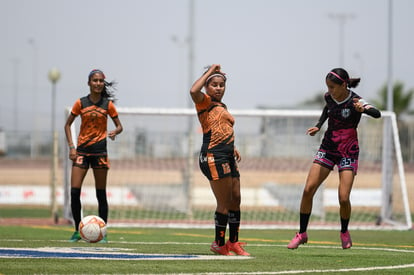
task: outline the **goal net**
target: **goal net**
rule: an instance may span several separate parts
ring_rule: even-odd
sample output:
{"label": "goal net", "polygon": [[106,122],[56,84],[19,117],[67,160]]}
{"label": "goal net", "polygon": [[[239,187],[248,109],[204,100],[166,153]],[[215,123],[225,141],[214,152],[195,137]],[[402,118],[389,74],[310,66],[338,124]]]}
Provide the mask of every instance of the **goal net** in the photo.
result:
{"label": "goal net", "polygon": [[[114,141],[108,139],[108,150],[111,166],[108,175],[107,195],[110,209],[108,221],[112,226],[212,227],[216,202],[207,179],[202,175],[198,166],[198,155],[203,135],[194,109],[183,109],[118,108],[119,115],[125,131]],[[242,228],[298,228],[300,200],[307,174],[320,143],[325,129],[312,137],[305,134],[306,130],[315,124],[320,115],[320,111],[291,110],[229,110],[235,118],[236,145],[242,156],[240,164],[242,203]],[[360,157],[359,168],[351,194],[352,213],[350,227],[355,229],[364,228],[393,228],[406,229],[412,226],[410,209],[395,115],[390,112],[383,112],[382,118],[376,119],[363,115],[359,127]],[[309,228],[339,228],[339,210],[337,194],[338,173],[336,167],[316,193]],[[90,170],[85,179],[81,195],[83,215],[97,214],[97,201],[95,195],[93,174]],[[66,160],[64,180],[64,217],[71,220],[70,201],[70,161]],[[77,136],[80,120],[76,119],[72,127],[73,137]],[[114,125],[109,120],[107,128],[112,129]]]}

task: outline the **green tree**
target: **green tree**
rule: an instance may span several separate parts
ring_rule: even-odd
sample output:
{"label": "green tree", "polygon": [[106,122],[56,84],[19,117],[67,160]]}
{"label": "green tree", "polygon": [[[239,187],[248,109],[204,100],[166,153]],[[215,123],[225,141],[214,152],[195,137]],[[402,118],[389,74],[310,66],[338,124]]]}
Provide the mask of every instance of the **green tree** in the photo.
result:
{"label": "green tree", "polygon": [[299,106],[305,108],[312,108],[310,109],[317,108],[322,108],[325,106],[324,93],[326,92],[322,91],[320,91],[314,95],[310,98],[300,103]]}
{"label": "green tree", "polygon": [[[398,120],[400,115],[404,113],[408,113],[414,94],[414,88],[404,92],[404,85],[401,81],[396,81],[393,86],[393,110],[395,113]],[[387,96],[388,98],[387,90],[387,86],[385,83],[381,89],[380,88],[379,95],[379,100],[373,100],[373,105],[382,110],[386,110],[387,106]]]}
{"label": "green tree", "polygon": [[[403,159],[407,161],[412,161],[412,149],[413,147],[411,130],[410,129],[410,124],[400,119],[401,114],[406,113],[410,113],[409,109],[414,95],[414,88],[404,92],[404,84],[398,81],[393,84],[393,111],[395,112],[398,125],[398,129],[399,133],[402,150]],[[373,100],[373,105],[382,110],[386,110],[387,106],[387,86],[386,84],[380,89],[379,94],[379,100]]]}

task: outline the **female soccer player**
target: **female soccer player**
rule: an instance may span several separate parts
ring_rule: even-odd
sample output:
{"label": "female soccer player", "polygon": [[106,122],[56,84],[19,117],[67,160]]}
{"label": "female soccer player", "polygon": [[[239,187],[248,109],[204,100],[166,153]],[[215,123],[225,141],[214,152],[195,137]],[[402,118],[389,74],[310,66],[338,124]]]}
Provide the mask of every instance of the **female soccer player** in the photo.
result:
{"label": "female soccer player", "polygon": [[[114,140],[116,136],[122,132],[123,128],[114,105],[114,89],[113,82],[106,82],[104,73],[100,70],[93,70],[89,73],[88,80],[88,84],[90,88],[90,94],[79,99],[74,104],[64,127],[67,140],[70,150],[69,157],[73,162],[71,178],[71,206],[74,223],[75,231],[70,239],[71,242],[75,242],[81,239],[79,232],[79,226],[81,219],[81,202],[80,198],[82,183],[90,166],[92,168],[95,180],[96,195],[98,202],[98,207],[99,215],[106,223],[108,216],[108,206],[106,193],[107,173],[110,166],[107,154],[107,135],[110,139]],[[70,128],[75,119],[79,114],[81,117],[81,125],[76,147],[75,149]],[[108,114],[111,118],[116,128],[114,130],[107,133],[107,118]],[[107,243],[106,235],[101,242]]]}
{"label": "female soccer player", "polygon": [[309,172],[304,189],[300,207],[300,230],[288,245],[288,249],[296,249],[299,245],[307,242],[308,238],[306,231],[311,213],[314,194],[322,183],[337,164],[339,175],[338,197],[340,206],[340,216],[341,226],[340,237],[343,249],[347,249],[351,247],[352,243],[348,228],[351,212],[350,195],[355,175],[357,174],[359,149],[357,133],[357,129],[362,113],[364,113],[375,118],[380,118],[381,112],[366,102],[358,95],[348,88],[356,88],[360,81],[360,78],[350,78],[347,72],[341,68],[337,68],[330,71],[326,77],[326,83],[328,91],[324,96],[326,103],[318,123],[307,130],[307,134],[314,136],[320,129],[324,122],[328,119],[328,127],[318,151],[315,156],[314,160]]}
{"label": "female soccer player", "polygon": [[[214,64],[194,83],[190,91],[191,96],[196,108],[198,116],[203,132],[203,141],[199,158],[199,163],[201,171],[208,179],[217,203],[214,217],[215,223],[215,239],[210,248],[213,253],[224,255],[232,255],[231,251],[239,255],[247,256],[251,255],[243,249],[244,243],[238,242],[240,221],[240,204],[241,200],[240,189],[240,176],[236,162],[241,160],[239,152],[235,149],[234,142],[234,131],[233,129],[234,119],[227,109],[226,105],[221,102],[225,92],[226,82],[226,76],[221,70],[221,65]],[[229,224],[229,240],[225,242],[227,224]],[[204,87],[205,93],[200,90]]]}

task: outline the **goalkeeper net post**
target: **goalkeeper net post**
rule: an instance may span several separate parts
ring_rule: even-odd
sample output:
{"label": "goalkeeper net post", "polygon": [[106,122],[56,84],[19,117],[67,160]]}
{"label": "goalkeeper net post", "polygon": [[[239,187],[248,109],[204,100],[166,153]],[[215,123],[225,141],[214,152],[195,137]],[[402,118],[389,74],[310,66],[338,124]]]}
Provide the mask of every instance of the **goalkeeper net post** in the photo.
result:
{"label": "goalkeeper net post", "polygon": [[383,169],[382,180],[382,203],[381,216],[379,222],[394,223],[392,207],[393,207],[392,202],[394,198],[393,189],[393,161],[392,163],[394,153],[396,158],[398,173],[400,178],[399,182],[402,195],[401,195],[405,216],[405,221],[408,227],[412,228],[412,221],[408,198],[405,174],[398,129],[395,112],[383,112],[383,115],[387,116],[390,118],[384,122],[383,131],[383,138],[382,165]]}

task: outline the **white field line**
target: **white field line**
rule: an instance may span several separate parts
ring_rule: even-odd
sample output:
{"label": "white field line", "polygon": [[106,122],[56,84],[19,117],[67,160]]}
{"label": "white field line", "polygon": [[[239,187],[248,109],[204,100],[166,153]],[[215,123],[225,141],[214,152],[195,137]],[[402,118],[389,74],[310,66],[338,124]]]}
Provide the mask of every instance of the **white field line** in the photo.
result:
{"label": "white field line", "polygon": [[[260,275],[264,274],[268,275],[289,274],[294,274],[317,273],[329,273],[350,272],[355,271],[357,272],[370,271],[391,270],[409,268],[414,268],[414,263],[410,264],[390,266],[379,266],[375,267],[355,268],[329,269],[324,269],[302,270],[288,270],[284,271],[266,272],[231,272],[209,273],[196,273],[202,275],[213,275],[217,274],[224,275]],[[192,275],[195,273],[178,273],[181,275]],[[156,273],[152,275],[157,275]],[[162,274],[157,274],[160,275]]]}
{"label": "white field line", "polygon": [[[202,275],[212,275],[216,274],[227,275],[251,275],[266,274],[270,275],[287,274],[323,273],[357,272],[370,271],[393,270],[399,269],[414,268],[414,263],[408,263],[408,264],[384,266],[374,266],[354,268],[326,269],[298,270],[271,271],[263,272],[265,271],[249,272],[216,272],[196,273]],[[161,253],[159,258],[155,258],[158,260],[213,260],[221,259],[219,260],[251,259],[255,257],[226,256],[208,255],[200,255],[199,258],[175,259],[167,256],[173,256],[176,254],[167,254],[163,258]],[[133,242],[111,241],[111,243],[120,243],[154,245],[166,245],[171,244],[180,245],[209,245],[209,243],[196,243],[174,242]],[[353,246],[351,250],[372,250],[399,253],[414,253],[414,250],[410,250],[393,248],[369,247],[357,247]],[[76,250],[70,250],[73,252],[81,252],[80,254],[87,252],[95,251],[97,253],[104,254],[114,250],[118,252],[126,249],[122,248],[113,248],[107,249],[106,248],[95,248],[82,248],[77,251]],[[38,248],[41,251],[49,250],[54,251],[62,249],[63,252],[71,248],[53,247],[47,248]],[[333,249],[337,249],[337,247],[331,246],[322,246],[312,245],[312,247],[301,247],[301,249],[318,248]],[[248,246],[255,246],[257,247],[264,246],[285,247],[285,245],[261,244],[252,244]],[[189,275],[194,273],[180,273],[180,275]],[[7,240],[10,241],[24,241],[22,240]],[[37,248],[31,248],[30,248],[31,251]],[[146,254],[150,256],[155,254]],[[23,250],[25,249],[19,248],[17,248]]]}

